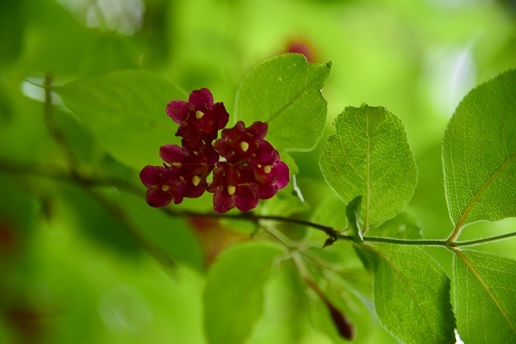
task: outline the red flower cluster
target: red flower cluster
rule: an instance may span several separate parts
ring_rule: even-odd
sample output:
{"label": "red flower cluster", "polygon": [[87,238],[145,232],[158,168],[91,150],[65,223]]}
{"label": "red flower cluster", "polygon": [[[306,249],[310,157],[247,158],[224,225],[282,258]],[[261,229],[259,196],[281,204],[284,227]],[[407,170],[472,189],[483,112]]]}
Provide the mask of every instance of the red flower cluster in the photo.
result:
{"label": "red flower cluster", "polygon": [[[258,200],[272,198],[280,188],[285,187],[289,181],[289,171],[287,165],[281,161],[279,154],[268,141],[264,140],[268,128],[266,123],[256,122],[247,128],[241,120],[233,128],[222,130],[221,138],[214,142],[218,135],[218,131],[226,126],[229,116],[222,103],[213,103],[212,93],[207,88],[191,92],[188,102],[180,101],[172,101],[167,106],[166,112],[179,126],[176,135],[182,137],[182,146],[168,145],[160,147],[160,155],[164,162],[163,166],[145,166],[140,174],[141,181],[148,188],[146,196],[147,203],[155,208],[167,205],[173,200],[176,205],[186,197],[193,198],[201,196],[205,191],[214,193],[214,208],[216,212],[224,213],[236,206],[240,211],[248,211],[257,206]],[[213,170],[213,180],[210,184],[206,179]]]}

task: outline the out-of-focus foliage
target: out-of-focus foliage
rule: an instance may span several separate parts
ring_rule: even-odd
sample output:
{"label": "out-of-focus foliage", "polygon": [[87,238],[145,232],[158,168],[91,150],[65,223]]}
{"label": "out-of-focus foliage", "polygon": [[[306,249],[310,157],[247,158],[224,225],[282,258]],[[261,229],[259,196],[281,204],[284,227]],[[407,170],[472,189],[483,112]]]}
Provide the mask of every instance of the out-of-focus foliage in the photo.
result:
{"label": "out-of-focus foliage", "polygon": [[[455,0],[382,1],[346,0],[180,0],[21,0],[0,2],[0,288],[0,343],[206,343],[205,328],[213,339],[220,335],[202,322],[224,313],[222,308],[205,310],[206,297],[217,297],[204,289],[206,283],[223,277],[227,259],[223,256],[211,276],[207,272],[221,250],[248,239],[254,227],[249,224],[177,218],[146,206],[138,177],[140,163],[157,163],[158,144],[174,142],[175,127],[165,114],[166,102],[184,95],[174,84],[187,91],[207,86],[232,114],[240,108],[234,97],[241,81],[259,62],[284,52],[306,49],[322,69],[331,59],[332,69],[322,93],[328,104],[325,136],[333,133],[332,123],[346,106],[383,106],[402,119],[419,171],[418,185],[406,211],[420,220],[414,228],[422,227],[424,238],[443,238],[453,230],[446,205],[440,150],[444,129],[460,100],[474,86],[516,65],[515,11],[511,1]],[[293,261],[277,255],[270,275],[257,286],[255,304],[263,298],[264,309],[250,330],[249,343],[326,343],[341,341],[324,304],[307,287]],[[371,280],[349,244],[339,242],[324,250],[310,247],[307,254],[315,260],[309,272],[316,271],[319,263],[331,268],[316,280],[332,302],[348,316],[357,329],[356,343],[395,343],[371,314]],[[310,153],[291,153],[298,171],[296,184],[282,193],[280,205],[274,198],[260,206],[264,214],[287,214],[304,212],[314,221],[346,229],[345,205],[324,184],[317,162],[322,149],[321,143]],[[57,86],[68,83],[62,90],[63,99],[53,94],[53,124],[64,136],[75,158],[71,172],[67,150],[50,132],[44,102],[44,78],[48,74]],[[514,227],[514,221],[472,224],[462,235],[464,239],[504,233]],[[468,292],[460,284],[451,285],[454,296],[467,292],[484,297],[484,292],[466,271],[463,261],[456,260],[452,273],[473,286]],[[325,235],[294,226],[280,229],[287,240],[322,243]],[[153,143],[138,136],[155,125],[133,116],[133,112],[150,111],[168,127],[159,128]],[[489,244],[489,251],[516,258],[511,242]],[[210,208],[210,199],[190,200],[176,209],[206,210]],[[146,75],[150,72],[164,76],[154,83],[131,84],[131,75]],[[459,331],[465,326],[464,311],[476,305],[455,302]],[[92,106],[74,109],[74,98],[65,92],[73,87],[74,97],[84,88],[83,96]],[[388,228],[371,229],[379,236],[396,234],[397,220],[391,220]],[[431,251],[432,255],[450,272],[449,255]],[[95,178],[70,184],[74,170]],[[119,120],[109,115],[127,116],[120,128],[101,128]],[[244,275],[249,261],[233,261]],[[104,80],[120,82],[120,88],[109,89]],[[152,98],[161,103],[149,108],[141,106]],[[106,89],[103,97],[87,99],[90,94]],[[253,104],[253,117],[259,117],[259,104]],[[481,254],[467,254],[468,259],[486,258]],[[249,82],[241,91],[251,93],[253,84]],[[392,274],[384,261],[378,268]],[[493,272],[481,270],[480,275],[489,277]],[[510,272],[505,262],[499,269]],[[214,300],[211,307],[224,307]],[[305,143],[310,148],[316,139]]]}

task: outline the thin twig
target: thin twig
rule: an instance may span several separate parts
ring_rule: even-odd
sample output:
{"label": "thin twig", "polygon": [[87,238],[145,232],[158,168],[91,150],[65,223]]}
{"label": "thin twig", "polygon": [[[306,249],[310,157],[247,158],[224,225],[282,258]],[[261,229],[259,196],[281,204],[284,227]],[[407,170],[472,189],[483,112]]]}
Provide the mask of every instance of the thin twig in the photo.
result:
{"label": "thin twig", "polygon": [[[85,187],[112,186],[136,196],[140,197],[144,194],[142,189],[126,181],[120,179],[96,178],[83,175],[78,171],[74,176],[61,168],[49,166],[27,165],[13,164],[0,158],[0,171],[9,173],[42,177],[48,178],[64,182],[78,184]],[[341,234],[334,228],[305,220],[273,215],[260,215],[250,212],[231,214],[220,214],[209,212],[208,213],[174,209],[170,207],[164,207],[159,209],[170,216],[179,217],[202,217],[220,219],[229,219],[241,221],[251,221],[257,223],[261,221],[273,221],[301,225],[324,232],[327,235],[334,240],[340,240],[353,241],[353,236]],[[364,242],[375,242],[405,245],[426,246],[460,247],[477,245],[509,238],[516,236],[516,232],[506,234],[473,240],[448,243],[445,239],[418,240],[402,239],[383,237],[364,237]]]}
{"label": "thin twig", "polygon": [[493,242],[516,236],[516,232],[510,232],[512,233],[507,233],[502,235],[494,236],[478,239],[459,242],[456,242],[452,244],[449,245],[452,247],[457,247],[472,246],[486,243],[491,242]]}

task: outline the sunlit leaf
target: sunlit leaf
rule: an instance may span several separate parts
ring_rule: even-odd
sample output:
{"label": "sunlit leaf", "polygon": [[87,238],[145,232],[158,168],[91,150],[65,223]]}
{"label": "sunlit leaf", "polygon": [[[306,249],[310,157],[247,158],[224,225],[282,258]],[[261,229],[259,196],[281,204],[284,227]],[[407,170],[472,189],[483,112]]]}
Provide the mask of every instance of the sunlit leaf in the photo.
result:
{"label": "sunlit leaf", "polygon": [[[420,249],[415,247],[387,244],[376,244],[372,246],[362,246],[361,250],[374,254],[374,301],[376,311],[381,322],[390,333],[405,343],[419,344],[424,343],[455,343],[454,331],[455,322],[450,301],[450,282],[444,271],[433,258]],[[371,258],[372,254],[367,254],[367,258]]]}
{"label": "sunlit leaf", "polygon": [[450,215],[456,228],[481,220],[493,221],[516,215],[516,194],[515,190],[516,162],[516,70],[511,70],[472,90],[459,105],[448,126],[443,141],[443,155],[446,195]]}
{"label": "sunlit leaf", "polygon": [[237,92],[235,108],[235,118],[249,124],[255,121],[267,122],[269,127],[266,139],[270,141],[278,150],[305,151],[313,149],[322,135],[326,119],[326,102],[320,91],[330,71],[330,64],[309,64],[302,55],[294,54],[286,54],[271,59],[256,67],[242,82]]}
{"label": "sunlit leaf", "polygon": [[263,311],[264,286],[271,271],[274,258],[283,251],[277,246],[264,242],[254,242],[243,244],[227,250],[221,254],[209,272],[204,296],[205,308],[205,327],[207,337],[210,343],[241,344],[250,334],[253,326]]}
{"label": "sunlit leaf", "polygon": [[457,251],[453,263],[452,300],[457,320],[457,328],[461,338],[466,343],[516,343],[516,304],[515,300],[516,290],[516,261],[511,259],[484,252],[466,251]]}
{"label": "sunlit leaf", "polygon": [[178,126],[166,115],[165,108],[168,102],[174,99],[183,99],[187,97],[174,84],[162,77],[140,71],[122,71],[98,77],[74,81],[62,87],[56,87],[56,91],[63,99],[66,105],[83,120],[101,145],[119,161],[138,170],[148,164],[159,164],[158,150],[161,145],[179,142],[174,135]]}
{"label": "sunlit leaf", "polygon": [[336,134],[329,137],[324,147],[320,160],[321,169],[328,183],[339,195],[346,204],[359,195],[363,195],[361,217],[364,224],[364,232],[371,226],[375,226],[394,216],[405,206],[412,196],[416,184],[417,172],[413,156],[409,148],[403,125],[397,117],[380,107],[370,107],[365,105],[359,108],[348,107],[335,121]]}

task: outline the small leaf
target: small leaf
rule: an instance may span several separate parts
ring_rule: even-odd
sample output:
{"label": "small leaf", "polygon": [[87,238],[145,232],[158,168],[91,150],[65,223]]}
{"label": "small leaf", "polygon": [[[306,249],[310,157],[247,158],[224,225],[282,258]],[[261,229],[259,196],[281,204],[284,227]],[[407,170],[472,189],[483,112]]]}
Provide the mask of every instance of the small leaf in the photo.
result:
{"label": "small leaf", "polygon": [[334,244],[336,240],[332,238],[327,238],[325,242],[322,247],[323,249],[330,246]]}
{"label": "small leaf", "polygon": [[446,193],[449,212],[456,229],[479,220],[495,221],[507,217],[516,216],[516,193],[514,187],[516,171],[516,70],[511,70],[473,89],[461,102],[450,121],[443,140],[443,157]]}
{"label": "small leaf", "polygon": [[231,248],[221,254],[212,267],[208,275],[204,297],[205,307],[205,325],[207,337],[210,343],[233,343],[238,344],[243,343],[250,334],[253,326],[260,316],[263,310],[264,288],[270,273],[274,258],[283,251],[280,248],[270,243],[264,242],[252,242]]}
{"label": "small leaf", "polygon": [[327,104],[320,91],[330,72],[330,64],[309,64],[301,54],[285,54],[268,60],[257,67],[243,80],[237,92],[235,107],[236,119],[249,123],[256,121],[267,122],[269,127],[266,139],[270,141],[277,150],[300,151],[307,151],[313,149],[321,137],[326,122]]}
{"label": "small leaf", "polygon": [[361,206],[362,196],[357,196],[347,205],[346,209],[346,213],[349,226],[352,230],[354,235],[354,241],[358,243],[363,243],[363,236],[361,227],[359,222]]}
{"label": "small leaf", "polygon": [[370,107],[365,105],[359,108],[348,107],[335,121],[336,134],[329,137],[323,149],[320,160],[320,167],[329,185],[335,190],[346,204],[359,195],[363,195],[363,208],[361,216],[363,220],[363,230],[367,231],[369,227],[373,227],[394,216],[407,204],[413,194],[417,178],[417,172],[413,156],[408,144],[403,125],[397,117],[380,107]]}
{"label": "small leaf", "polygon": [[67,107],[82,119],[102,146],[119,161],[140,170],[144,165],[160,163],[158,152],[161,145],[180,142],[174,135],[178,127],[166,114],[165,109],[168,102],[174,99],[182,99],[186,97],[179,88],[164,78],[141,71],[122,71],[87,79],[82,79],[71,82],[61,87],[56,87],[55,91],[62,97]]}
{"label": "small leaf", "polygon": [[455,322],[450,301],[450,283],[442,267],[430,256],[420,249],[415,247],[387,244],[375,244],[374,247],[362,245],[375,253],[374,292],[374,299],[376,311],[382,323],[391,334],[406,343],[455,343],[454,331]]}
{"label": "small leaf", "polygon": [[516,261],[511,259],[484,252],[468,251],[456,251],[453,262],[452,300],[457,320],[457,329],[462,340],[466,343],[516,343],[516,304],[515,300],[516,290]]}
{"label": "small leaf", "polygon": [[393,218],[383,223],[378,227],[370,229],[368,233],[369,236],[382,237],[388,237],[404,239],[420,239],[423,238],[422,227],[418,219],[411,215],[406,212],[402,211],[397,215]]}

